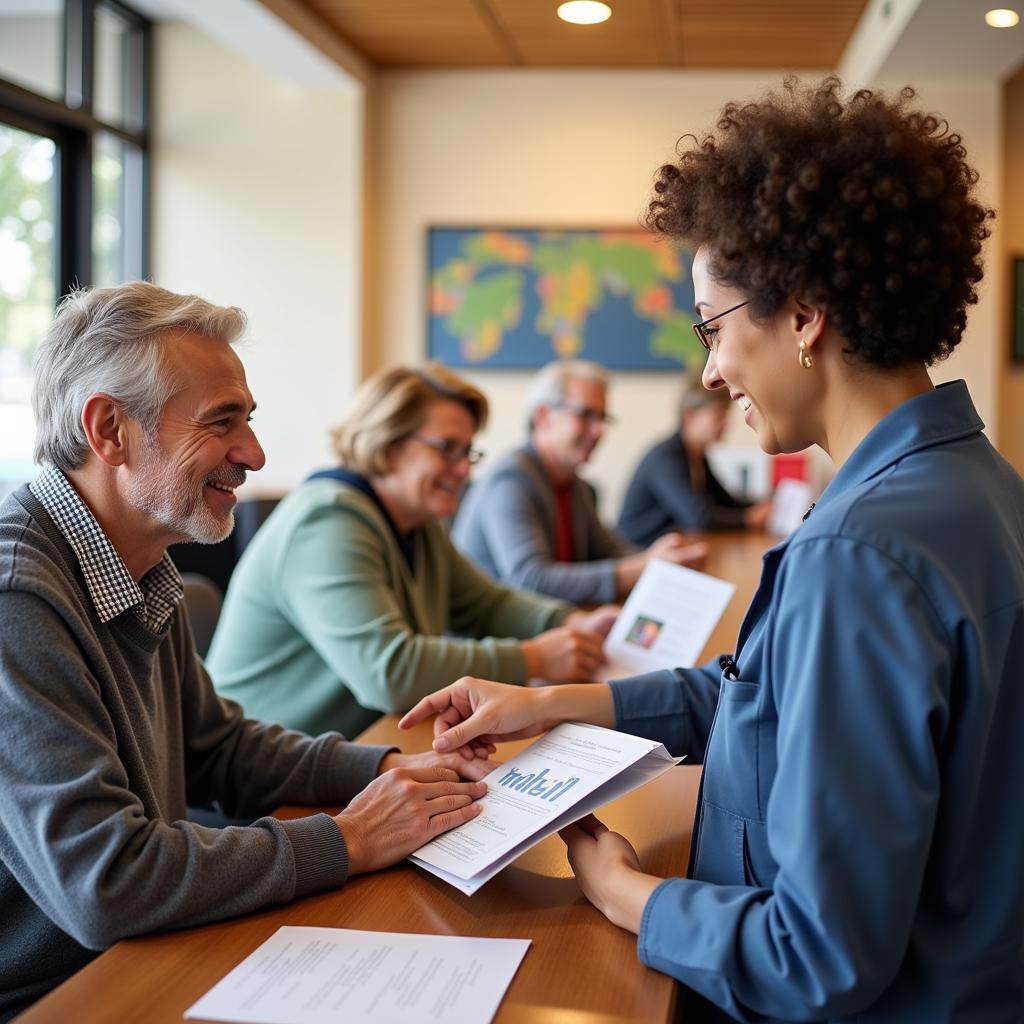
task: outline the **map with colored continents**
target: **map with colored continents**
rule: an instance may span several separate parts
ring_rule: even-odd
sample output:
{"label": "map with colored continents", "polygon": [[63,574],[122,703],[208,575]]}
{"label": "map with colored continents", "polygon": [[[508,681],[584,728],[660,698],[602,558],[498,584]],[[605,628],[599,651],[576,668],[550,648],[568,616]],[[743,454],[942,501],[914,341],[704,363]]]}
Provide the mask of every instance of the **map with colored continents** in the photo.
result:
{"label": "map with colored continents", "polygon": [[644,230],[547,230],[435,228],[429,230],[429,356],[450,366],[482,368],[536,368],[556,358],[587,358],[613,369],[675,369],[702,364],[704,353],[692,330],[693,321],[692,254]]}

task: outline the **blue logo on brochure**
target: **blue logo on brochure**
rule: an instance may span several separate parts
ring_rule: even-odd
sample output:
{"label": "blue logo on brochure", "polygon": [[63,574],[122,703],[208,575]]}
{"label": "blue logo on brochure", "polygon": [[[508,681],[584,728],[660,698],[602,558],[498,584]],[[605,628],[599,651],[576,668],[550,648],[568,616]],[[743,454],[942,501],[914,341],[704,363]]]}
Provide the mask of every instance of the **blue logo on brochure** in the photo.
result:
{"label": "blue logo on brochure", "polygon": [[563,781],[547,777],[549,769],[545,768],[537,773],[523,773],[511,767],[498,781],[499,785],[521,792],[528,796],[536,797],[542,800],[554,801],[581,780],[577,777],[572,777]]}

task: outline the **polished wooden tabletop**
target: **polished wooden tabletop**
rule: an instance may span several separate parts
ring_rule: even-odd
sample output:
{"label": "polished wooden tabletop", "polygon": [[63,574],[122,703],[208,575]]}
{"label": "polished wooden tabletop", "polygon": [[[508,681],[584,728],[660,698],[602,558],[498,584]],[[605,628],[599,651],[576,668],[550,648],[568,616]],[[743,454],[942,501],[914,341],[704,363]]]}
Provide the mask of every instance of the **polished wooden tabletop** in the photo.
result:
{"label": "polished wooden tabletop", "polygon": [[[498,1024],[669,1021],[679,1013],[677,983],[639,964],[633,935],[613,926],[583,898],[569,868],[561,840],[554,835],[536,845],[471,897],[405,862],[390,869],[352,879],[346,886],[247,916],[193,929],[121,941],[19,1018],[26,1024],[111,1024],[137,1020],[155,1024],[181,1020],[187,1008],[282,925],[311,925],[400,932],[531,939],[532,945],[497,1012]],[[685,873],[700,768],[683,764],[601,810],[599,817],[634,843],[646,872],[666,876]],[[708,645],[704,656],[732,650],[738,628],[759,576],[761,555],[772,539],[760,534],[711,534],[707,571],[737,583],[737,592]],[[409,733],[399,733],[393,715],[380,720],[360,737],[368,742],[399,742],[406,751],[428,748],[431,737],[429,722]],[[309,813],[307,808],[282,808],[284,818]],[[499,747],[498,758],[506,758],[523,743]]]}

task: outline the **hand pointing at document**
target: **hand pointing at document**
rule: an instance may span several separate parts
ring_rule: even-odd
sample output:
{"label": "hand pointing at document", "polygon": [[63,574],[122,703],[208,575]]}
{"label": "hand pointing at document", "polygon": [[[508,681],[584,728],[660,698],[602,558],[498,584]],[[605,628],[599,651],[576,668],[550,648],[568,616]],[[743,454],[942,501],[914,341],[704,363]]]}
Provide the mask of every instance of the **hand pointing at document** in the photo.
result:
{"label": "hand pointing at document", "polygon": [[434,715],[435,751],[458,751],[466,756],[472,756],[474,743],[493,743],[536,736],[561,722],[574,721],[614,728],[614,709],[610,687],[602,684],[581,684],[531,690],[467,676],[424,698],[403,717],[399,727],[405,730]]}

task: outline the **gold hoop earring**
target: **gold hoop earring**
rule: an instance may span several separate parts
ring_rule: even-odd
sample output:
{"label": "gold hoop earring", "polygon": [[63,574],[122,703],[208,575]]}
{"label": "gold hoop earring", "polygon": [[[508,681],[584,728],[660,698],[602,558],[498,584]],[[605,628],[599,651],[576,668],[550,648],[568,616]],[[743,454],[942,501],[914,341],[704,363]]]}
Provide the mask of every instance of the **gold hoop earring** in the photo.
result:
{"label": "gold hoop earring", "polygon": [[800,365],[805,369],[811,368],[813,364],[812,356],[807,352],[805,339],[800,341],[799,348],[799,352],[798,356]]}

